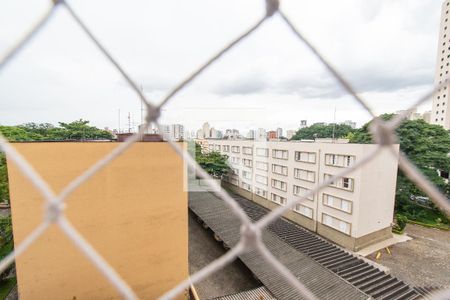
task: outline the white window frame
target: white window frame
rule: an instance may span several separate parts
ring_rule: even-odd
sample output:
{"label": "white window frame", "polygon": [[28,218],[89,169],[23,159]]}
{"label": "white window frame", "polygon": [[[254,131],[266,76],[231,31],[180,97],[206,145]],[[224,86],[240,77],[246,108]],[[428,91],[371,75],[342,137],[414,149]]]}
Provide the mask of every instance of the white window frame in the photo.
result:
{"label": "white window frame", "polygon": [[253,164],[253,161],[250,159],[243,158],[242,161],[242,162],[245,167],[252,168]]}
{"label": "white window frame", "polygon": [[255,194],[259,196],[267,199],[267,190],[260,188],[255,186]]}
{"label": "white window frame", "polygon": [[263,157],[268,157],[269,155],[269,149],[267,148],[256,148],[256,156]]}
{"label": "white window frame", "polygon": [[242,170],[242,176],[244,179],[251,180],[252,178],[252,172],[244,170]]}
{"label": "white window frame", "polygon": [[325,193],[323,193],[322,197],[322,201],[323,205],[330,207],[334,209],[342,211],[349,214],[352,214],[353,205],[352,201],[350,201],[346,199]]}
{"label": "white window frame", "polygon": [[[351,234],[351,223],[345,221],[333,216],[326,213],[322,213],[322,218],[321,223],[324,225],[334,229],[340,232],[350,236]],[[343,225],[345,225],[346,230],[343,230]]]}
{"label": "white window frame", "polygon": [[[341,177],[343,178],[339,178],[332,182],[329,186],[340,189],[348,191],[353,192],[354,190],[355,183],[354,178],[346,177]],[[328,180],[333,175],[325,173],[324,176],[324,180]]]}
{"label": "white window frame", "polygon": [[280,149],[272,149],[272,158],[279,159],[288,160],[288,150]]}
{"label": "white window frame", "polygon": [[286,205],[287,201],[287,199],[286,198],[281,196],[274,193],[271,193],[271,201],[276,203],[280,205]]}
{"label": "white window frame", "polygon": [[355,162],[356,158],[354,155],[340,154],[326,153],[325,156],[325,165],[329,166],[342,167],[351,167]]}
{"label": "white window frame", "polygon": [[271,187],[276,189],[279,190],[286,192],[287,190],[287,182],[281,181],[282,180],[272,179],[271,182]]}
{"label": "white window frame", "polygon": [[296,204],[294,208],[292,209],[296,212],[308,218],[312,219],[313,217],[314,210],[311,208],[307,206],[300,204]]}
{"label": "white window frame", "polygon": [[272,173],[280,175],[287,176],[288,174],[288,167],[283,165],[273,164],[272,165]]}
{"label": "white window frame", "polygon": [[304,198],[309,200],[314,201],[314,194],[312,194],[305,198],[303,195],[304,195],[310,191],[311,191],[310,189],[297,185],[293,185],[293,193],[295,196],[304,197]]}
{"label": "white window frame", "polygon": [[267,186],[268,184],[268,178],[269,177],[265,176],[259,174],[255,174],[255,180],[256,182]]}
{"label": "white window frame", "polygon": [[[266,162],[256,161],[255,169],[260,170],[268,172],[269,166],[270,165]],[[263,166],[265,167],[260,167]]]}
{"label": "white window frame", "polygon": [[253,153],[253,149],[254,148],[250,147],[243,146],[242,149],[242,153],[246,155],[252,155]]}
{"label": "white window frame", "polygon": [[315,164],[316,162],[316,154],[315,152],[301,151],[295,151],[295,161],[296,161]]}
{"label": "white window frame", "polygon": [[[315,183],[315,172],[313,171],[308,170],[299,168],[294,168],[294,178],[297,179],[306,181]],[[301,174],[305,174],[307,176],[305,176]]]}

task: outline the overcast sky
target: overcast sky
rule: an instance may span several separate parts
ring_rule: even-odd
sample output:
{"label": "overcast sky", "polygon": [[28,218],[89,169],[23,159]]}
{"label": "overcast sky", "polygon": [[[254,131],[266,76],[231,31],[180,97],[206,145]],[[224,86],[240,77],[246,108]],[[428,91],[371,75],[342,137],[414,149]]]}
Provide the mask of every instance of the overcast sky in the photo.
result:
{"label": "overcast sky", "polygon": [[[195,80],[193,84],[176,96],[163,110],[162,123],[182,123],[190,130],[199,128],[205,120],[218,129],[235,128],[245,130],[258,127],[296,129],[302,119],[312,122],[333,122],[335,107],[337,122],[349,119],[361,125],[369,120],[369,115],[343,91],[321,64],[289,30],[279,17],[274,17]],[[407,108],[412,102],[431,88],[434,76],[441,0],[282,0],[282,8],[295,24],[344,75],[377,113],[390,112]],[[264,0],[177,0],[154,1],[142,0],[118,1],[79,0],[70,2],[94,33],[120,63],[143,88],[145,93],[154,103],[158,103],[169,90],[230,41],[254,23],[264,12]],[[30,122],[47,122],[70,121],[81,118],[89,120],[96,126],[118,128],[120,109],[122,129],[126,127],[128,111],[136,124],[140,122],[140,108],[139,99],[120,75],[77,26],[63,8],[59,8],[52,20],[16,59],[0,72],[0,124],[9,125]],[[0,5],[0,53],[4,53],[49,6],[49,0],[2,1]],[[431,101],[420,107],[420,111],[431,110]]]}

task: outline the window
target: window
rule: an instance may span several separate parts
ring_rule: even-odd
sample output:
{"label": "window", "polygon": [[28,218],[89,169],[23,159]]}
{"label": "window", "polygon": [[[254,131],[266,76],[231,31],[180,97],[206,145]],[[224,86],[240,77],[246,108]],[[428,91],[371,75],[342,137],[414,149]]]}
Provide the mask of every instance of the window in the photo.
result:
{"label": "window", "polygon": [[335,196],[329,195],[324,193],[323,196],[323,204],[330,207],[349,213],[352,213],[352,202]]}
{"label": "window", "polygon": [[268,163],[259,161],[256,161],[256,169],[264,171],[268,171]]}
{"label": "window", "polygon": [[257,195],[267,199],[267,191],[263,189],[256,187],[255,188],[255,194],[257,194]]}
{"label": "window", "polygon": [[287,201],[286,198],[280,196],[276,194],[272,193],[271,196],[271,200],[276,203],[283,205],[285,205]]}
{"label": "window", "polygon": [[240,159],[237,157],[230,156],[232,157],[229,158],[231,163],[237,165],[241,164],[240,163]]}
{"label": "window", "polygon": [[[338,188],[347,190],[352,191],[354,190],[354,179],[352,178],[347,177],[343,177],[336,180],[336,181],[331,183],[330,186]],[[332,176],[333,175],[328,174],[324,174],[324,178],[325,180],[329,180]]]}
{"label": "window", "polygon": [[[300,186],[294,185],[293,188],[293,193],[295,196],[299,196],[302,197],[311,190]],[[314,195],[312,194],[308,196],[305,198],[309,200],[314,200]]]}
{"label": "window", "polygon": [[252,189],[251,185],[245,182],[242,182],[242,188],[251,192],[252,190]]}
{"label": "window", "polygon": [[243,178],[248,179],[250,179],[251,181],[252,177],[252,173],[244,170],[243,169],[242,174]]}
{"label": "window", "polygon": [[214,145],[213,144],[209,144],[208,147],[210,151],[213,151],[214,149]]}
{"label": "window", "polygon": [[252,155],[253,154],[253,150],[252,147],[244,147],[242,148],[243,154],[249,155]]}
{"label": "window", "polygon": [[325,164],[328,165],[342,167],[347,167],[351,166],[354,162],[355,160],[355,156],[349,155],[328,154],[327,154],[325,154]]}
{"label": "window", "polygon": [[220,151],[221,146],[219,145],[215,145],[215,151]]}
{"label": "window", "polygon": [[283,159],[287,160],[288,158],[288,152],[287,150],[283,150],[273,149],[272,152],[272,157],[275,158],[279,159]]}
{"label": "window", "polygon": [[236,175],[239,176],[239,169],[235,168],[232,168],[231,171],[232,175]]}
{"label": "window", "polygon": [[310,208],[306,206],[300,204],[296,204],[294,211],[295,211],[309,218],[312,218],[313,216],[313,209]]}
{"label": "window", "polygon": [[295,154],[295,160],[298,161],[310,163],[315,163],[316,161],[316,154],[313,152],[308,152],[296,151]]}
{"label": "window", "polygon": [[294,178],[303,180],[313,182],[315,182],[315,172],[301,169],[294,168]]}
{"label": "window", "polygon": [[279,180],[273,179],[272,178],[271,185],[272,187],[279,190],[286,191],[287,191],[287,183]]}
{"label": "window", "polygon": [[349,223],[329,215],[324,213],[322,213],[322,222],[323,224],[333,228],[348,235],[350,235],[351,228],[351,224]]}
{"label": "window", "polygon": [[255,176],[255,181],[262,184],[267,185],[268,183],[268,177],[257,174]]}
{"label": "window", "polygon": [[242,159],[243,165],[247,167],[250,167],[251,168],[253,164],[252,165],[252,160],[250,159]]}
{"label": "window", "polygon": [[231,152],[236,153],[240,153],[240,147],[238,146],[232,146],[231,148]]}
{"label": "window", "polygon": [[256,148],[256,155],[262,157],[268,157],[269,155],[269,149],[265,148]]}
{"label": "window", "polygon": [[272,164],[272,172],[276,174],[287,176],[288,172],[288,168],[285,166],[274,164]]}
{"label": "window", "polygon": [[222,147],[222,151],[225,152],[229,152],[230,150],[230,146],[228,145],[223,145]]}

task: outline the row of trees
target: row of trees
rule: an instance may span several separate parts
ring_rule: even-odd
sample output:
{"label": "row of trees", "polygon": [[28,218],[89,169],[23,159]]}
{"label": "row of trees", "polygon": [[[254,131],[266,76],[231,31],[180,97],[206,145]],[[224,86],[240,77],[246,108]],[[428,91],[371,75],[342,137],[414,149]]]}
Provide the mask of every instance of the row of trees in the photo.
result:
{"label": "row of trees", "polygon": [[55,126],[49,123],[27,123],[22,125],[12,126],[0,126],[0,131],[9,141],[30,141],[49,140],[53,141],[70,140],[89,140],[108,139],[112,139],[113,135],[108,131],[100,129],[94,126],[90,126],[87,120],[80,119],[69,123],[59,122],[59,126]]}
{"label": "row of trees", "polygon": [[[447,183],[438,175],[437,170],[450,170],[450,158],[448,154],[450,151],[450,131],[445,130],[442,126],[429,124],[422,120],[404,120],[396,131],[400,148],[431,182],[433,182],[448,198],[450,195],[450,185]],[[396,212],[402,214],[413,220],[432,222],[430,219],[449,223],[449,219],[439,211],[436,207],[432,206],[432,212],[410,201],[410,196],[427,196],[413,183],[399,170],[397,179],[396,202]],[[334,138],[348,138],[351,143],[373,143],[373,137],[369,130],[371,123],[370,122],[357,129],[353,129],[349,126],[345,125],[328,125],[316,124],[306,128],[299,129],[293,137],[294,140],[321,138],[332,138],[334,126]],[[390,120],[395,114],[384,114],[380,116],[383,120]]]}
{"label": "row of trees", "polygon": [[[89,140],[112,139],[113,135],[109,132],[89,125],[89,121],[80,119],[69,123],[60,122],[58,127],[48,123],[43,123],[39,124],[35,123],[27,123],[22,125],[12,126],[0,126],[0,133],[10,141],[40,141],[44,140],[49,141],[78,140]],[[4,153],[0,151],[0,202],[8,202],[9,200],[8,178],[7,173],[6,158]]]}

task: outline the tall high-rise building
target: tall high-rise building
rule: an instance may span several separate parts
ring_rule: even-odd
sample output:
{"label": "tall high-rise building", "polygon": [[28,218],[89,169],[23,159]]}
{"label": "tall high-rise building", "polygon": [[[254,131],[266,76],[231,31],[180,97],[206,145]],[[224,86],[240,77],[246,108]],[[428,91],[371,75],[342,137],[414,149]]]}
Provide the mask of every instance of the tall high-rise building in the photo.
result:
{"label": "tall high-rise building", "polygon": [[307,120],[301,120],[300,127],[299,128],[301,129],[307,127]]}
{"label": "tall high-rise building", "polygon": [[208,122],[205,122],[202,127],[204,138],[206,139],[211,137],[210,126]]}
{"label": "tall high-rise building", "polygon": [[218,133],[217,131],[213,126],[210,130],[210,138],[217,139],[218,137]]}
{"label": "tall high-rise building", "polygon": [[294,130],[287,130],[286,137],[289,141],[295,134],[297,132]]}
{"label": "tall high-rise building", "polygon": [[267,139],[267,134],[265,129],[263,128],[258,128],[258,130],[256,132],[255,140],[260,141],[266,141]]}
{"label": "tall high-rise building", "polygon": [[180,124],[172,124],[171,127],[171,139],[175,141],[178,141],[183,140],[185,136],[184,131],[184,126]]}
{"label": "tall high-rise building", "polygon": [[255,130],[249,130],[246,136],[247,139],[253,139],[251,140],[255,139]]}
{"label": "tall high-rise building", "polygon": [[281,138],[283,135],[283,129],[282,128],[278,128],[276,129],[277,137],[277,138]]}
{"label": "tall high-rise building", "polygon": [[450,37],[449,20],[450,0],[446,0],[442,5],[440,29],[439,31],[438,46],[437,60],[435,78],[435,86],[444,83],[446,84],[436,92],[433,96],[432,112],[430,118],[431,124],[436,124],[441,125],[446,129],[450,129],[450,111],[448,108],[448,99],[449,95],[448,90],[450,87],[448,80],[450,67],[450,42],[449,35]]}

